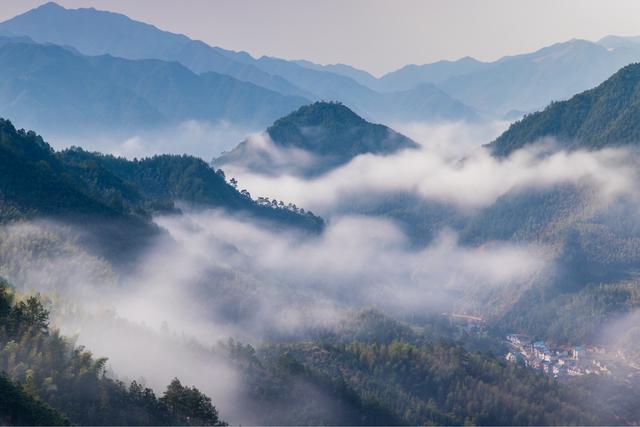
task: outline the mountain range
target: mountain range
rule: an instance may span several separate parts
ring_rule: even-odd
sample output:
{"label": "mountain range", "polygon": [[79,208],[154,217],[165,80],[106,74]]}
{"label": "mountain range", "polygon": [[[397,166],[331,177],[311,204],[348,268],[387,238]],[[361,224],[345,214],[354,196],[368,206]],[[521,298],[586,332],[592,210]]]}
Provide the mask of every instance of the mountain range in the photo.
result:
{"label": "mountain range", "polygon": [[[456,100],[432,85],[422,85],[414,95],[406,93],[379,93],[344,75],[299,65],[295,62],[266,56],[256,59],[244,52],[234,52],[211,46],[184,36],[163,31],[151,25],[129,19],[124,15],[92,9],[66,9],[54,3],[48,3],[0,24],[0,33],[29,37],[38,43],[49,43],[72,48],[84,55],[109,55],[130,60],[151,59],[180,63],[196,74],[206,75],[212,72],[232,77],[237,81],[252,83],[255,89],[267,89],[285,96],[304,98],[307,102],[317,100],[333,100],[343,102],[366,117],[380,121],[391,121],[406,117],[410,120],[434,121],[451,120],[474,120],[478,117],[473,109]],[[238,110],[240,115],[250,117],[260,110],[230,106],[227,98],[218,99],[219,93],[204,86],[196,91],[216,100],[222,110]],[[179,90],[183,89],[178,80],[163,81],[163,86],[174,86]],[[291,105],[276,98],[269,103],[284,109]],[[183,102],[189,103],[195,108],[201,100],[186,98]],[[254,121],[264,126],[275,118],[271,117],[266,122]],[[243,97],[249,99],[260,96],[250,94]],[[126,85],[137,85],[133,80]],[[185,92],[189,93],[188,85]]]}
{"label": "mountain range", "polygon": [[542,108],[552,101],[562,100],[602,82],[621,67],[640,60],[640,42],[637,38],[608,36],[596,42],[576,39],[542,48],[534,52],[504,57],[492,62],[483,62],[470,57],[465,57],[455,61],[442,61],[421,65],[412,64],[387,74],[377,79],[367,73],[350,74],[361,83],[381,92],[393,92],[413,89],[421,84],[427,83],[434,84],[446,93],[485,114],[495,117],[502,117],[511,113],[522,114]]}
{"label": "mountain range", "polygon": [[[258,129],[304,104],[320,100],[341,102],[366,119],[386,123],[405,121],[472,121],[482,117],[515,117],[541,108],[551,101],[564,99],[600,83],[619,68],[640,59],[640,45],[636,39],[610,36],[596,42],[574,40],[549,46],[532,53],[504,57],[494,62],[482,62],[470,57],[421,65],[409,65],[378,78],[366,72],[344,64],[320,65],[304,60],[292,61],[264,56],[256,59],[247,53],[227,50],[160,29],[116,13],[87,9],[66,9],[52,2],[0,23],[0,34],[15,41],[25,42],[25,36],[34,42],[59,45],[81,57],[99,56],[102,60],[90,60],[95,71],[102,67],[114,70],[105,77],[95,77],[109,86],[114,75],[118,76],[119,91],[134,91],[134,98],[122,93],[124,100],[115,100],[103,107],[104,123],[95,118],[105,128],[126,109],[132,122],[170,122],[186,118],[216,122],[221,120]],[[17,104],[15,108],[0,112],[29,127],[48,130],[33,111],[29,117],[27,111],[40,105],[30,92],[36,91],[40,81],[15,83],[5,90],[5,105]],[[135,72],[119,74],[119,66],[135,68],[138,60],[158,60],[152,65],[147,62]],[[159,87],[172,89],[173,93],[166,97],[156,93]],[[180,105],[176,116],[169,115],[167,105]],[[122,59],[115,66],[104,54]],[[193,74],[177,69],[176,63],[181,64]]]}
{"label": "mountain range", "polygon": [[57,133],[87,131],[113,132],[164,126],[190,119],[208,121],[212,123],[230,121],[240,125],[258,125],[275,119],[307,102],[304,98],[284,95],[225,75],[210,72],[198,75],[178,63],[155,60],[127,60],[107,55],[99,56],[85,56],[56,45],[44,45],[0,36],[0,113],[25,127],[33,127]]}

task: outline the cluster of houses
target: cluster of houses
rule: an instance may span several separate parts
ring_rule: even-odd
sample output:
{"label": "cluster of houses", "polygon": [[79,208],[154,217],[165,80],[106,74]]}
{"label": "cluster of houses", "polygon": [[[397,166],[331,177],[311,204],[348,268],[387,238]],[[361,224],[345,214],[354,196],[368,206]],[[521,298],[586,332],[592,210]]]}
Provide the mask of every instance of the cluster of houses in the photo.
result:
{"label": "cluster of houses", "polygon": [[543,341],[534,341],[528,336],[520,334],[510,334],[505,338],[510,349],[506,356],[507,360],[516,363],[520,363],[536,369],[540,369],[545,373],[556,378],[563,378],[590,374],[607,375],[611,373],[604,361],[606,357],[606,350],[601,347],[586,347],[580,346],[551,348]]}

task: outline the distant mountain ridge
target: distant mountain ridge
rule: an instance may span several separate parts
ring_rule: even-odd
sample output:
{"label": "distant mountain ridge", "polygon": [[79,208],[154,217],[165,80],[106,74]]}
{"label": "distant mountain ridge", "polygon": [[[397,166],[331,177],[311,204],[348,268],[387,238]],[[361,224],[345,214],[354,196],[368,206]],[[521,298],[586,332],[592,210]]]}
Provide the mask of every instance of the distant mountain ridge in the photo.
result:
{"label": "distant mountain ridge", "polygon": [[0,24],[0,32],[28,36],[39,43],[50,43],[73,47],[85,55],[111,55],[127,59],[156,59],[179,62],[197,74],[212,72],[230,76],[240,81],[248,82],[284,95],[300,97],[309,101],[332,100],[343,102],[369,119],[380,121],[390,121],[405,117],[409,120],[433,121],[452,120],[475,120],[479,117],[473,109],[432,86],[426,99],[419,102],[414,101],[426,93],[425,86],[412,96],[406,94],[380,93],[358,81],[367,78],[365,73],[347,66],[322,67],[309,63],[302,63],[264,56],[256,60],[245,52],[235,52],[208,45],[201,41],[192,40],[185,36],[163,31],[151,25],[135,21],[123,15],[94,9],[66,9],[54,3],[48,3]]}
{"label": "distant mountain ridge", "polygon": [[[237,52],[216,47],[136,21],[120,14],[92,9],[66,9],[54,3],[48,3],[0,24],[0,34],[29,36],[38,43],[51,43],[72,47],[83,54],[98,55],[107,54],[130,59],[157,59],[180,62],[195,73],[215,72],[286,95],[300,97],[310,101],[333,100],[342,102],[367,119],[389,123],[399,120],[444,121],[475,120],[479,117],[515,117],[521,112],[535,111],[552,101],[564,99],[600,83],[622,66],[640,60],[640,44],[632,37],[606,37],[595,43],[583,40],[574,40],[545,47],[534,52],[504,57],[494,62],[484,62],[468,57],[453,61],[440,61],[430,64],[406,66],[379,78],[345,64],[319,65],[306,60],[291,61],[265,56],[257,59],[245,52]],[[426,87],[431,87],[426,101],[415,101],[426,96]]]}
{"label": "distant mountain ridge", "polygon": [[410,65],[381,77],[377,84],[383,86],[384,90],[397,90],[403,88],[412,87],[421,82],[435,83],[444,91],[457,99],[481,112],[493,114],[501,117],[513,111],[530,111],[542,108],[550,102],[566,99],[575,94],[599,84],[620,68],[636,61],[640,60],[640,45],[627,38],[614,45],[612,40],[606,38],[596,43],[576,39],[542,48],[534,52],[504,57],[494,62],[482,62],[466,57],[454,62],[444,61],[417,66]]}
{"label": "distant mountain ridge", "polygon": [[[399,150],[417,148],[419,144],[383,125],[369,123],[347,107],[339,103],[317,102],[301,108],[285,117],[279,119],[266,130],[265,134],[277,149],[288,151],[293,158],[291,166],[294,173],[306,176],[311,176],[323,173],[347,162],[361,154],[390,154]],[[258,146],[250,139],[241,143],[233,150],[215,159],[213,163],[218,167],[223,167],[228,164],[244,167],[262,173],[279,173],[268,148]],[[297,160],[301,152],[311,156],[310,165]]]}
{"label": "distant mountain ridge", "polygon": [[194,41],[183,35],[162,31],[152,25],[134,21],[122,14],[97,10],[93,8],[77,9],[67,9],[53,2],[49,2],[0,24],[0,29],[18,35],[28,35],[37,42],[73,46],[85,55],[100,55],[109,54],[128,59],[158,59],[181,62],[196,72],[212,71],[233,76],[240,80],[247,81],[289,95],[304,95],[301,91],[284,80],[270,75],[245,62],[249,55],[244,52],[235,52],[211,47],[200,41]]}
{"label": "distant mountain ridge", "polygon": [[305,98],[287,96],[228,76],[210,72],[198,75],[178,63],[155,60],[128,60],[107,55],[99,56],[83,56],[61,46],[31,43],[18,39],[0,37],[0,114],[10,117],[22,126],[41,129],[47,132],[93,131],[100,130],[108,133],[157,127],[192,119],[215,123],[227,121],[240,125],[260,127],[308,102]]}

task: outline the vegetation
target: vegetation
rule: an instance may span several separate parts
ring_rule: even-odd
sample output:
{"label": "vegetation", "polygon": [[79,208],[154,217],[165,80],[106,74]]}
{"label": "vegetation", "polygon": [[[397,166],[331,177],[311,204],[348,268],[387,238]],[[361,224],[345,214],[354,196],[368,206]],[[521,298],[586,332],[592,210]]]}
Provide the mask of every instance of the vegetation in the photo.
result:
{"label": "vegetation", "polygon": [[[265,132],[277,147],[284,149],[298,149],[314,158],[305,165],[293,165],[296,173],[307,176],[318,175],[347,162],[358,155],[367,153],[384,155],[408,148],[416,148],[418,145],[410,139],[381,124],[373,124],[368,122],[347,107],[338,102],[318,102],[301,107],[296,111],[275,121]],[[250,141],[244,141],[233,150],[214,160],[214,164],[221,167],[229,163],[239,163],[262,173],[273,173],[274,166],[266,157],[269,153],[257,152]]]}
{"label": "vegetation", "polygon": [[[134,382],[127,388],[122,382],[110,378],[106,372],[106,358],[94,358],[91,353],[82,347],[78,347],[54,330],[49,328],[49,313],[37,295],[18,301],[5,281],[0,286],[0,369],[13,383],[4,376],[0,376],[0,386],[8,390],[15,402],[8,407],[0,407],[3,411],[0,416],[29,423],[66,424],[66,416],[71,422],[86,425],[217,425],[222,424],[210,399],[195,388],[185,387],[176,379],[170,384],[162,397],[157,398],[152,390]],[[32,410],[30,419],[25,413]],[[52,409],[40,401],[46,402]]]}
{"label": "vegetation", "polygon": [[640,139],[640,123],[637,119],[640,112],[640,64],[631,64],[621,69],[597,87],[574,96],[566,101],[554,102],[542,111],[528,115],[521,120],[511,125],[509,129],[488,146],[496,156],[506,156],[518,149],[547,137],[555,137],[560,147],[568,149],[591,149],[632,144],[637,144]]}
{"label": "vegetation", "polygon": [[343,385],[342,389],[371,402],[364,418],[367,424],[435,424],[457,425],[466,424],[493,425],[540,425],[577,423],[588,424],[599,423],[599,418],[573,397],[570,391],[542,374],[501,361],[490,355],[468,352],[458,345],[441,343],[416,345],[400,341],[393,341],[388,344],[357,342],[336,345],[307,343],[279,345],[259,350],[259,357],[264,360],[286,365],[298,372],[319,378],[326,376]]}
{"label": "vegetation", "polygon": [[282,227],[290,226],[316,232],[322,228],[323,221],[309,212],[303,213],[259,204],[230,184],[226,183],[224,175],[215,171],[201,160],[190,156],[158,156],[148,159],[129,161],[125,159],[86,152],[80,149],[71,149],[56,153],[42,138],[31,131],[18,130],[7,120],[0,119],[0,167],[3,171],[0,180],[0,222],[38,216],[46,216],[77,223],[89,223],[103,240],[121,244],[114,253],[127,253],[126,246],[136,246],[158,232],[157,227],[148,220],[152,212],[175,210],[175,202],[182,201],[201,206],[222,208],[235,213],[241,212],[277,224]]}
{"label": "vegetation", "polygon": [[0,374],[0,402],[0,424],[5,425],[69,425],[69,421],[61,414],[37,398],[27,393],[20,384],[15,384],[3,374]]}
{"label": "vegetation", "polygon": [[280,226],[296,227],[310,231],[319,231],[323,226],[323,221],[310,212],[288,209],[283,204],[269,205],[253,200],[246,190],[237,191],[237,181],[226,182],[226,177],[222,171],[215,171],[201,159],[186,155],[163,155],[142,159],[129,160],[108,155],[87,152],[79,148],[72,148],[59,153],[60,159],[84,178],[85,182],[91,182],[91,190],[101,198],[109,200],[134,212],[173,211],[177,202],[186,202],[198,207],[211,207],[225,209],[231,212],[249,214],[258,219],[269,221]]}

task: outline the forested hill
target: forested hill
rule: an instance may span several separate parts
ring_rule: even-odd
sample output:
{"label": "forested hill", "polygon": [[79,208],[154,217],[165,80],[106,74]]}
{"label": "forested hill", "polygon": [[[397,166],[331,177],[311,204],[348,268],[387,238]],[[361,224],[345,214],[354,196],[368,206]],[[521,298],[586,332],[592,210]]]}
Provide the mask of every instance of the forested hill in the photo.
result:
{"label": "forested hill", "polygon": [[[236,346],[232,352],[238,364],[249,372],[248,393],[259,417],[245,418],[242,424],[279,425],[554,425],[574,424],[593,425],[634,423],[634,415],[607,412],[598,404],[587,400],[581,390],[572,389],[532,369],[510,363],[500,357],[465,349],[462,342],[447,341],[454,325],[445,318],[436,316],[425,320],[421,328],[415,328],[386,316],[374,310],[364,310],[345,319],[344,323],[332,330],[322,332],[318,340],[266,344],[254,350],[251,346]],[[332,391],[328,399],[322,396],[328,389]],[[343,403],[336,406],[337,397]]]}
{"label": "forested hill", "polygon": [[95,215],[110,218],[126,215],[125,211],[116,205],[94,197],[87,190],[88,183],[84,183],[78,176],[71,174],[52,149],[41,137],[32,131],[16,130],[9,120],[0,119],[0,167],[3,172],[0,176],[0,218],[5,220],[38,214],[51,216],[70,215]]}
{"label": "forested hill", "polygon": [[142,386],[134,381],[128,386],[107,376],[105,366],[107,358],[96,358],[82,347],[75,347],[72,342],[49,327],[49,313],[39,296],[32,296],[18,301],[9,285],[0,278],[0,372],[0,424],[5,425],[64,425],[70,422],[82,425],[219,425],[223,424],[209,398],[194,387],[185,387],[176,379],[170,383],[162,397],[158,398],[151,389]]}
{"label": "forested hill", "polygon": [[276,121],[267,131],[269,135],[276,144],[286,147],[293,147],[302,149],[318,155],[336,155],[342,157],[346,157],[364,153],[387,154],[405,148],[414,148],[418,145],[406,137],[381,124],[375,124],[368,122],[341,103],[331,102],[317,102],[310,105],[303,106],[296,111]]}
{"label": "forested hill", "polygon": [[[418,144],[405,136],[383,125],[370,123],[341,103],[333,102],[318,102],[302,107],[290,114],[277,120],[266,130],[266,134],[277,148],[288,150],[299,150],[313,157],[305,167],[298,164],[297,172],[303,175],[315,175],[345,163],[358,155],[367,153],[384,155],[408,148],[417,148]],[[251,140],[246,140],[230,152],[213,161],[215,165],[236,164],[261,172],[280,172],[271,170],[278,166],[270,160],[268,151],[263,151]]]}
{"label": "forested hill", "polygon": [[[90,153],[78,148],[63,150],[58,154],[63,163],[86,180],[94,183],[94,188],[106,197],[116,194],[120,196],[118,201],[132,211],[142,211],[162,209],[173,209],[176,202],[187,202],[197,207],[221,208],[233,213],[242,213],[252,215],[257,219],[270,221],[275,225],[298,228],[310,231],[320,231],[324,225],[322,219],[309,212],[302,210],[288,208],[281,205],[277,207],[255,202],[245,190],[239,191],[226,181],[223,171],[216,171],[201,159],[186,155],[161,155],[139,160],[132,160],[96,153]],[[115,178],[114,185],[108,180]]]}
{"label": "forested hill", "polygon": [[506,156],[516,150],[546,137],[554,137],[562,149],[597,149],[605,147],[640,143],[640,64],[632,64],[621,69],[604,82],[595,88],[581,93],[566,101],[552,103],[544,110],[530,115],[511,125],[509,129],[488,146],[496,156]]}
{"label": "forested hill", "polygon": [[113,240],[121,240],[125,248],[137,238],[141,240],[157,233],[157,228],[150,220],[150,215],[158,211],[173,210],[175,202],[182,201],[205,207],[223,208],[232,213],[249,214],[282,226],[290,226],[316,231],[322,228],[322,220],[309,213],[301,213],[287,209],[263,206],[253,201],[248,194],[239,192],[202,160],[188,156],[160,156],[144,160],[130,161],[74,149],[56,153],[42,138],[32,131],[16,130],[10,121],[0,119],[0,191],[0,222],[42,216],[65,221],[70,220],[93,224],[106,236],[116,232]]}

